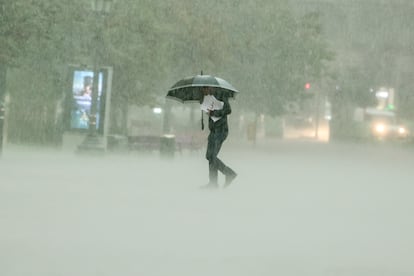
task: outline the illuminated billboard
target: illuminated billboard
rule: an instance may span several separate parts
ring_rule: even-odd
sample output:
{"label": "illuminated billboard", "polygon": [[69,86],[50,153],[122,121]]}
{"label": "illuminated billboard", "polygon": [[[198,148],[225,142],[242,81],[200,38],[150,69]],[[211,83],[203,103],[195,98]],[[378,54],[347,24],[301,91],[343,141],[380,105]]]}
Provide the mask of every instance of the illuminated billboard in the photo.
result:
{"label": "illuminated billboard", "polygon": [[[66,97],[66,113],[65,117],[67,130],[84,132],[88,130],[90,126],[92,107],[94,77],[94,73],[92,69],[71,66],[69,72],[69,85]],[[110,79],[112,71],[106,68],[100,68],[97,83],[96,112],[96,128],[99,133],[103,133],[105,124],[106,110],[109,104]]]}
{"label": "illuminated billboard", "polygon": [[[73,70],[72,95],[72,102],[70,116],[71,116],[70,127],[72,129],[89,129],[89,125],[90,121],[91,113],[93,90],[93,79],[94,75],[93,71],[83,71]],[[102,96],[102,82],[103,78],[102,73],[99,74],[98,87],[97,107],[96,118],[96,128],[98,129],[99,125],[101,100]]]}

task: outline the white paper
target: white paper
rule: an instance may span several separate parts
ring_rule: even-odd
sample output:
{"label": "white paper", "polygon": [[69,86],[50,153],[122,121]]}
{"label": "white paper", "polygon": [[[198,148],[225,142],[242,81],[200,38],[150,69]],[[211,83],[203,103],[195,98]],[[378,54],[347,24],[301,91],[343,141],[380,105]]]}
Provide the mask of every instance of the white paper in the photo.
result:
{"label": "white paper", "polygon": [[[201,109],[202,110],[207,113],[211,110],[219,110],[223,109],[224,103],[224,102],[218,100],[212,95],[205,95],[202,103],[200,107]],[[221,118],[222,117],[218,117],[212,116],[210,118],[215,122]]]}

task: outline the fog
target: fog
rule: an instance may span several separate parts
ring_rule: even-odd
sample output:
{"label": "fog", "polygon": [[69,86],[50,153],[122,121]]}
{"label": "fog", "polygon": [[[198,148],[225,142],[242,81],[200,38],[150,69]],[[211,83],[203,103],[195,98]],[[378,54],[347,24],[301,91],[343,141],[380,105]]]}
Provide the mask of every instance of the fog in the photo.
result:
{"label": "fog", "polygon": [[72,275],[290,275],[392,276],[413,275],[414,225],[412,218],[414,207],[412,196],[413,192],[412,149],[382,145],[325,144],[309,142],[284,142],[238,143],[230,140],[225,142],[220,157],[240,174],[229,188],[211,191],[199,189],[207,182],[207,162],[204,158],[204,150],[193,152],[186,151],[169,159],[161,158],[158,153],[136,154],[111,154],[101,158],[77,156],[70,152],[8,147],[0,161],[0,275],[8,276],[29,275],[33,276]]}
{"label": "fog", "polygon": [[[148,0],[112,1],[0,0],[0,276],[88,276],[92,275],[199,276],[223,275],[344,276],[414,276],[413,170],[414,152],[414,67],[413,2],[408,0],[249,0],[244,1],[192,0],[156,1]],[[202,72],[225,79],[240,92],[231,100],[230,133],[218,156],[239,174],[227,189],[204,190],[199,187],[208,183],[208,163],[205,157],[208,130],[200,131],[199,103],[183,104],[165,98],[174,83]]]}

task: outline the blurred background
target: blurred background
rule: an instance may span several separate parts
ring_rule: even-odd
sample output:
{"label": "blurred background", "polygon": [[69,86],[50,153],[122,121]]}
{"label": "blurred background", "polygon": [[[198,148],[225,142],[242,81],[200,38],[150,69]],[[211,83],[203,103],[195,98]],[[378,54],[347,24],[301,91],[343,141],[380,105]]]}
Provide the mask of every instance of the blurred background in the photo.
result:
{"label": "blurred background", "polygon": [[[230,117],[231,133],[235,139],[255,142],[259,139],[307,139],[326,142],[335,140],[370,141],[410,141],[412,124],[414,120],[413,101],[414,44],[413,27],[414,2],[410,1],[362,0],[357,1],[307,0],[204,1],[198,0],[153,1],[147,0],[76,0],[65,2],[56,0],[16,1],[0,0],[0,67],[1,137],[3,145],[22,144],[75,148],[90,132],[103,138],[103,147],[107,149],[133,137],[158,137],[168,134],[182,140],[193,139],[197,145],[200,134],[200,112],[197,104],[182,104],[165,99],[166,92],[178,80],[201,72],[222,77],[234,85],[240,92],[236,100],[232,101],[233,113]],[[95,96],[85,100],[81,94],[82,86],[94,83],[96,88]]]}
{"label": "blurred background", "polygon": [[[0,154],[4,150],[0,163],[0,276],[176,275],[397,276],[414,276],[413,170],[414,84],[414,2],[410,0],[163,0],[0,0]],[[166,98],[167,92],[179,79],[202,73],[222,77],[240,91],[230,102],[233,112],[229,117],[230,135],[220,153],[239,175],[228,189],[201,191],[198,187],[208,182],[208,164],[203,155],[208,131],[201,131],[201,113],[199,103],[184,104]],[[102,158],[82,158],[72,152],[111,153]]]}

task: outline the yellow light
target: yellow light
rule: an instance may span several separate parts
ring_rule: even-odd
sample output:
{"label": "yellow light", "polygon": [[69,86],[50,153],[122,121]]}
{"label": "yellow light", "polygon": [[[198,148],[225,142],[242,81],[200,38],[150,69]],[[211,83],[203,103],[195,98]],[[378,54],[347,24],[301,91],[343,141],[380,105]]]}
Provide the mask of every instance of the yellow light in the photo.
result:
{"label": "yellow light", "polygon": [[375,130],[379,133],[381,133],[385,132],[385,125],[383,124],[378,124],[375,126]]}
{"label": "yellow light", "polygon": [[406,129],[403,127],[399,127],[398,132],[401,134],[405,134],[406,133]]}

